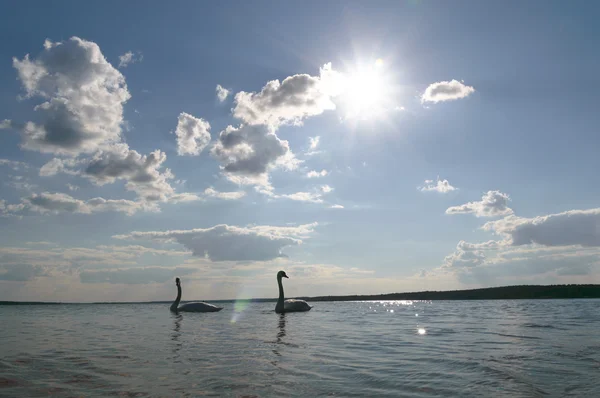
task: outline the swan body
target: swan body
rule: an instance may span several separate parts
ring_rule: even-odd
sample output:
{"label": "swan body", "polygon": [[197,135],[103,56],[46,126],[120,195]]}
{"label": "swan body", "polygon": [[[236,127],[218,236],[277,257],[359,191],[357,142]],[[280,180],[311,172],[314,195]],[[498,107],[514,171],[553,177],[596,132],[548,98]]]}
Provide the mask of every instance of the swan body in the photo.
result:
{"label": "swan body", "polygon": [[176,311],[181,312],[217,312],[223,309],[222,307],[218,307],[214,305],[208,303],[202,302],[192,302],[190,303],[186,303],[179,306]]}
{"label": "swan body", "polygon": [[284,295],[282,282],[282,278],[289,278],[284,271],[278,271],[277,278],[279,290],[279,297],[275,309],[275,313],[298,312],[302,312],[309,311],[312,307],[305,301],[301,300],[291,299],[285,300]]}
{"label": "swan body", "polygon": [[306,301],[293,299],[289,299],[284,301],[284,312],[294,312],[309,311],[312,307]]}
{"label": "swan body", "polygon": [[176,278],[176,284],[178,292],[175,300],[170,307],[171,312],[216,312],[222,310],[222,307],[218,307],[204,302],[195,302],[185,303],[180,306],[179,305],[181,299],[182,291],[180,282],[180,278]]}

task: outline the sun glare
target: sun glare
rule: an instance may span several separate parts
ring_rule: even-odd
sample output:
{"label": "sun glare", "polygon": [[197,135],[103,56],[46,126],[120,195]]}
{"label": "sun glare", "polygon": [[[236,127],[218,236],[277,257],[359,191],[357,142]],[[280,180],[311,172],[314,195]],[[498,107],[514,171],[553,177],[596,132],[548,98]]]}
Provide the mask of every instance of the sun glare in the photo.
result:
{"label": "sun glare", "polygon": [[388,87],[391,82],[387,81],[384,69],[384,61],[380,58],[373,63],[369,65],[356,68],[348,73],[345,83],[344,92],[344,100],[346,107],[347,118],[362,118],[366,119],[378,116],[383,112],[388,100]]}

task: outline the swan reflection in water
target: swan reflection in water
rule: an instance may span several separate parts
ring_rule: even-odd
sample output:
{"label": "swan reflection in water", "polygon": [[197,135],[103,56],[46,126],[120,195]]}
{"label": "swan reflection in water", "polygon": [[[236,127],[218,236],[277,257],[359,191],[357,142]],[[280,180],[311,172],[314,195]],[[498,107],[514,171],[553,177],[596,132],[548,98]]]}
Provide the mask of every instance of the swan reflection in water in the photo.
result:
{"label": "swan reflection in water", "polygon": [[171,335],[171,340],[174,342],[173,349],[174,359],[176,363],[179,362],[180,355],[179,351],[182,349],[182,344],[180,340],[181,332],[181,322],[183,318],[182,314],[176,313],[172,313],[172,317],[174,321],[173,333]]}
{"label": "swan reflection in water", "polygon": [[[278,326],[278,332],[276,338],[276,345],[274,349],[273,348],[273,353],[277,355],[277,356],[281,356],[280,352],[279,351],[279,345],[284,344],[285,344],[282,339],[286,336],[286,332],[285,328],[286,326],[286,322],[285,313],[279,315]],[[272,364],[276,365],[276,361]]]}

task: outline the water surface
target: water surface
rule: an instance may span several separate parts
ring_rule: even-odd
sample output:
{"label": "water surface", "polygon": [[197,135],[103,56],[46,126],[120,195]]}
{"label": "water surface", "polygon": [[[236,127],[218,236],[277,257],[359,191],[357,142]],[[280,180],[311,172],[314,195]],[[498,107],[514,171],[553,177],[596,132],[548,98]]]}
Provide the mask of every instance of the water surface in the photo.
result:
{"label": "water surface", "polygon": [[278,315],[273,312],[274,303],[258,303],[245,306],[227,302],[222,312],[170,314],[168,305],[146,304],[93,304],[45,306],[0,306],[0,396],[65,396],[150,396],[155,397],[214,396],[237,397],[298,396],[380,397],[479,396],[533,397],[540,396],[600,396],[600,300],[508,300],[504,301],[368,302],[316,302],[311,312]]}

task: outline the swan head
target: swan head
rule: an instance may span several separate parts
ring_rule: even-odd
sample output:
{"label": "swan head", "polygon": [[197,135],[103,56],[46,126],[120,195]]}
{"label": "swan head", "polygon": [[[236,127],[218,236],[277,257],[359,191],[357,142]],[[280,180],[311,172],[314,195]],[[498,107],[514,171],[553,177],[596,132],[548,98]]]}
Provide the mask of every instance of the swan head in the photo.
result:
{"label": "swan head", "polygon": [[280,271],[277,273],[277,277],[278,279],[285,278],[289,278],[284,271]]}
{"label": "swan head", "polygon": [[175,281],[176,285],[176,286],[180,286],[180,279],[177,277]]}

